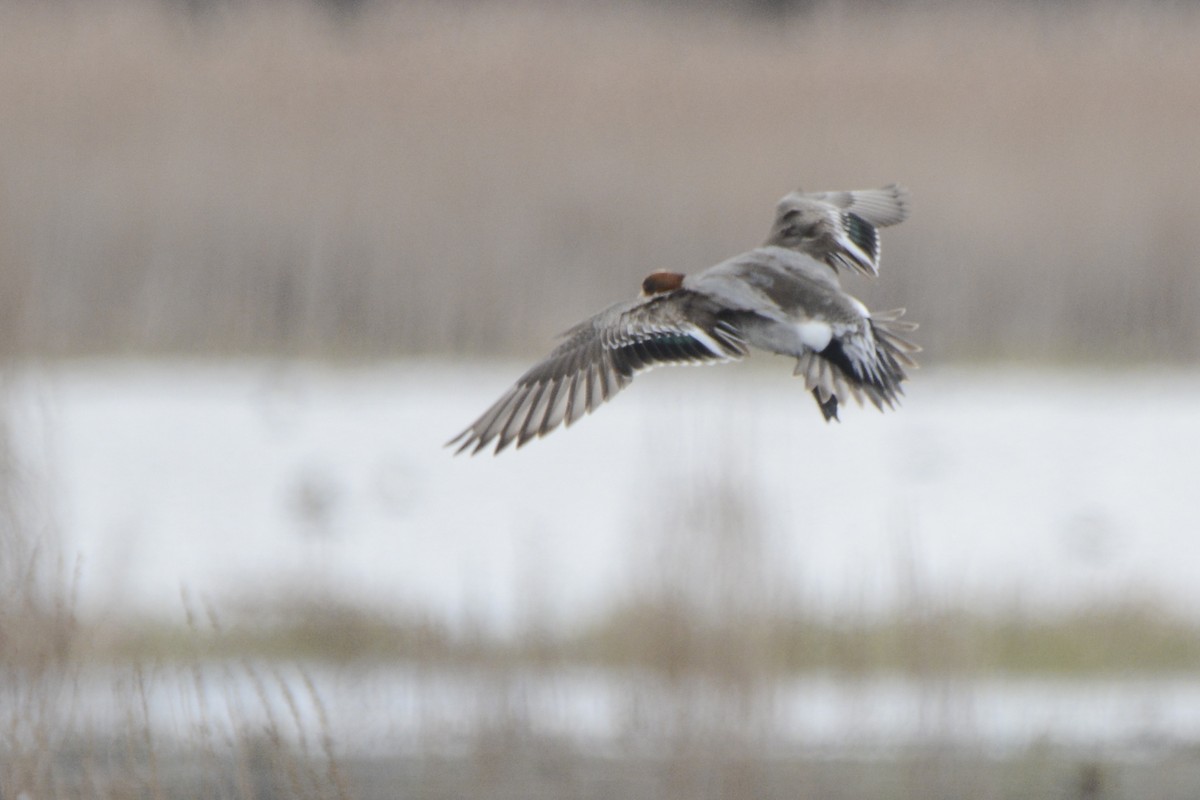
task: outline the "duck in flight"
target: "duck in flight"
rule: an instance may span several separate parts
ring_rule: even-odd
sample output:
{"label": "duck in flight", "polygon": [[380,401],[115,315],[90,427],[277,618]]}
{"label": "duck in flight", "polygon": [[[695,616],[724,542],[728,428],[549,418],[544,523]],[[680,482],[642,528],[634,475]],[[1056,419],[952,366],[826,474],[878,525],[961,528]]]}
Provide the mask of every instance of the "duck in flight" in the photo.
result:
{"label": "duck in flight", "polygon": [[781,199],[766,243],[693,275],[657,271],[644,279],[640,298],[611,306],[565,332],[558,347],[528,371],[478,419],[447,444],[475,454],[495,443],[495,454],[515,443],[518,448],[564,424],[569,426],[626,387],[637,373],[662,365],[725,363],[748,357],[751,347],[796,358],[794,374],[803,377],[826,421],[838,419],[838,404],[852,398],[861,404],[866,400],[879,409],[895,407],[918,347],[905,336],[918,326],[902,319],[903,309],[874,313],[841,288],[837,271],[846,268],[869,275],[877,275],[880,250],[877,228],[898,223],[908,216],[908,192],[895,184],[882,189],[818,193],[793,192]]}

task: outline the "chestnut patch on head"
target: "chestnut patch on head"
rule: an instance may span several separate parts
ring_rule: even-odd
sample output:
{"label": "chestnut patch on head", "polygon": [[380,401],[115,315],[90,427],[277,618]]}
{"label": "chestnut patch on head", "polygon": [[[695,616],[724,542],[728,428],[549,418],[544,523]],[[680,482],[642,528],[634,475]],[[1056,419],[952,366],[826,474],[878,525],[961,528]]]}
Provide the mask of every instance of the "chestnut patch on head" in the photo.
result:
{"label": "chestnut patch on head", "polygon": [[672,291],[681,287],[685,274],[665,271],[657,271],[646,277],[642,284],[642,290],[645,295],[652,295]]}

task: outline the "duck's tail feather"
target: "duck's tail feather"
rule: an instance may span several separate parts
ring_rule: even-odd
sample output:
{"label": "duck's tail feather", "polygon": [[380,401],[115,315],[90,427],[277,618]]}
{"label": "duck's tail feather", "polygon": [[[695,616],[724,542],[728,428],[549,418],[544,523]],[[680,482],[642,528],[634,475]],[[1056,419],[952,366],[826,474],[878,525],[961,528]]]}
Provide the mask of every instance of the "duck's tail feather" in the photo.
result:
{"label": "duck's tail feather", "polygon": [[808,351],[798,357],[794,374],[804,377],[806,386],[812,393],[826,421],[838,419],[838,403],[852,398],[861,406],[866,400],[879,410],[896,407],[903,392],[902,384],[908,377],[906,370],[918,366],[913,356],[922,349],[904,335],[917,328],[917,324],[902,320],[903,308],[873,314],[869,317],[867,331],[844,339],[835,337],[821,352]]}

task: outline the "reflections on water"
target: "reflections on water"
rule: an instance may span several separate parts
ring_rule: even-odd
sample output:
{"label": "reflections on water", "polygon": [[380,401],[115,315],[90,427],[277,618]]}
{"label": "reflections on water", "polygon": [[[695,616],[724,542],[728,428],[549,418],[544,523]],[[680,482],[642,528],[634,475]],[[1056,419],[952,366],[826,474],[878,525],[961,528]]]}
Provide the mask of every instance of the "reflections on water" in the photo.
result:
{"label": "reflections on water", "polygon": [[[379,667],[252,668],[242,664],[209,663],[198,667],[152,671],[144,675],[149,729],[168,740],[193,743],[198,729],[223,740],[238,730],[277,729],[287,738],[304,739],[331,734],[342,752],[369,754],[452,750],[489,731],[560,740],[604,751],[634,750],[646,755],[682,737],[750,742],[763,752],[796,752],[878,756],[918,747],[971,748],[1002,757],[1036,745],[1089,750],[1111,757],[1163,753],[1200,742],[1200,681],[1193,677],[1079,680],[980,678],[922,680],[898,675],[849,679],[826,673],[744,687],[694,680],[669,681],[637,674],[587,670],[525,671]],[[94,671],[86,676],[70,714],[83,729],[106,730],[129,725],[128,706],[114,701],[123,681]]]}

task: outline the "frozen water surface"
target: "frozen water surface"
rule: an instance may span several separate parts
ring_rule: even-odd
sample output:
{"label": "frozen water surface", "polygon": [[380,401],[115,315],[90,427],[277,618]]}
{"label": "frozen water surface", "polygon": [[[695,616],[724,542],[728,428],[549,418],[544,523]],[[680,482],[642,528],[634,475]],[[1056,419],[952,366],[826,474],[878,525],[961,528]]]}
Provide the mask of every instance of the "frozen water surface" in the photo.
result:
{"label": "frozen water surface", "polygon": [[1153,599],[1185,614],[1200,611],[1200,529],[1194,508],[1200,465],[1200,374],[1165,370],[1060,373],[1016,369],[918,371],[901,410],[884,414],[851,406],[838,424],[823,424],[813,402],[780,359],[752,364],[650,373],[592,416],[518,451],[456,458],[442,445],[488,406],[524,366],[406,362],[344,369],[296,362],[197,365],[96,362],[21,370],[10,381],[9,418],[20,456],[37,477],[38,496],[68,558],[78,558],[83,612],[179,613],[181,590],[213,600],[299,586],[387,609],[419,609],[455,623],[470,620],[504,631],[535,616],[568,623],[596,614],[654,575],[663,540],[724,508],[713,497],[733,498],[732,540],[742,537],[753,568],[819,610],[865,612],[919,599],[1056,608],[1115,598]]}

